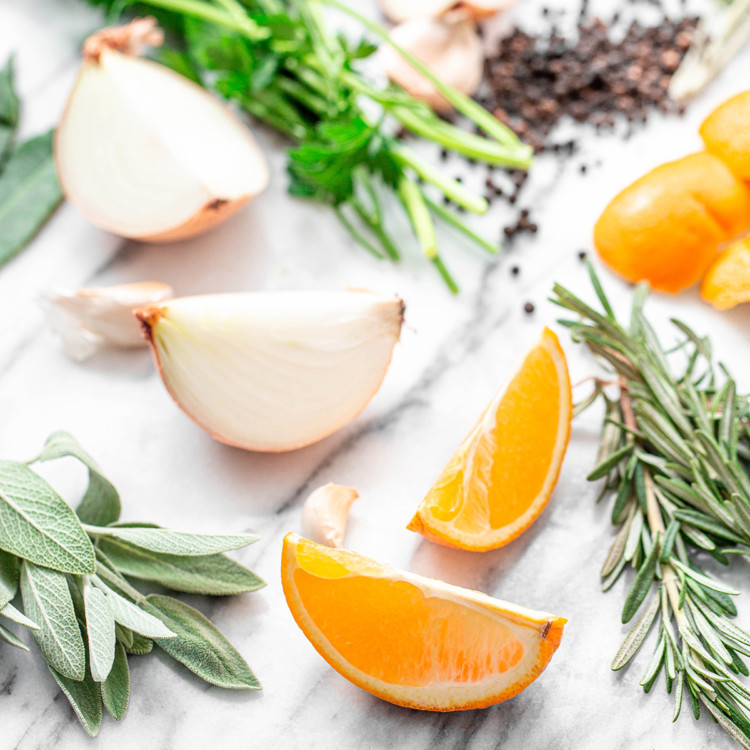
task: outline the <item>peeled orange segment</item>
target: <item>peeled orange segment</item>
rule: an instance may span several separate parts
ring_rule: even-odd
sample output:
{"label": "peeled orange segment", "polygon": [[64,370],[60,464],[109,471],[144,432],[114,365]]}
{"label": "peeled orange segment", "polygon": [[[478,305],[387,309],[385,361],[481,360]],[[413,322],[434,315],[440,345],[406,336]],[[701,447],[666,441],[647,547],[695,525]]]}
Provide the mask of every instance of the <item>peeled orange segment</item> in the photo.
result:
{"label": "peeled orange segment", "polygon": [[565,356],[554,333],[546,328],[539,341],[527,355],[521,367],[507,386],[497,393],[469,435],[462,443],[424,499],[407,527],[438,543],[467,550],[483,551],[503,546],[521,534],[540,514],[548,502],[556,483],[569,438],[572,409],[571,389]]}
{"label": "peeled orange segment", "polygon": [[700,134],[706,146],[707,150],[724,161],[736,175],[745,180],[750,180],[750,129],[747,124],[750,120],[750,91],[746,91],[731,98],[715,109],[706,119],[700,127]]}
{"label": "peeled orange segment", "polygon": [[282,582],[286,600],[296,622],[319,653],[338,672],[359,687],[391,703],[419,709],[446,711],[481,708],[506,700],[523,690],[543,671],[560,643],[566,619],[527,609],[472,591],[389,567],[348,550],[329,548],[291,533],[284,538],[282,558]]}
{"label": "peeled orange segment", "polygon": [[703,299],[713,305],[716,309],[723,310],[732,308],[739,304],[750,302],[750,237],[746,237],[733,243],[718,255],[703,280],[701,288],[701,295]]}
{"label": "peeled orange segment", "polygon": [[594,228],[594,243],[603,261],[617,273],[631,282],[647,281],[654,289],[675,293],[699,281],[711,263],[719,245],[736,237],[750,228],[750,190],[720,158],[704,151],[658,167],[632,184],[616,196],[603,211]]}

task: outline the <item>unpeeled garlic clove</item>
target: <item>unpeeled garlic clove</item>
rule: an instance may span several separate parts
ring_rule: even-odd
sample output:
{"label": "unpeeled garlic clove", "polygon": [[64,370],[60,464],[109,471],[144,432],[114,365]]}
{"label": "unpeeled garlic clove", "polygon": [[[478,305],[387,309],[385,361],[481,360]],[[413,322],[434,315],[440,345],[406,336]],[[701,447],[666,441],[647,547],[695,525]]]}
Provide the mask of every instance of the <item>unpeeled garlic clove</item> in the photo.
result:
{"label": "unpeeled garlic clove", "polygon": [[350,487],[328,483],[311,493],[305,501],[302,512],[302,535],[318,543],[337,548],[341,548],[351,505],[359,496],[357,490]]}
{"label": "unpeeled garlic clove", "polygon": [[[473,95],[481,82],[484,56],[482,42],[474,23],[460,11],[440,18],[415,18],[396,27],[390,32],[393,41],[424,63],[435,76],[468,96]],[[413,96],[426,102],[435,110],[441,112],[451,111],[451,105],[436,88],[434,84],[413,67],[392,46],[383,46],[380,53],[382,66],[389,79],[401,86]]]}
{"label": "unpeeled garlic clove", "polygon": [[133,309],[166,300],[173,296],[173,290],[169,285],[156,281],[150,281],[105,287],[89,287],[76,290],[56,290],[44,292],[42,296],[52,328],[62,338],[66,351],[71,358],[77,361],[86,360],[103,347],[131,348],[145,345],[138,323],[133,319]]}
{"label": "unpeeled garlic clove", "polygon": [[179,240],[201,233],[224,220],[265,188],[269,179],[268,165],[251,132],[229,108],[196,84],[164,66],[137,56],[145,45],[159,44],[162,36],[153,18],[138,19],[125,26],[102,29],[84,43],[84,61],[55,134],[54,149],[58,177],[66,197],[95,225],[121,236],[155,242]]}
{"label": "unpeeled garlic clove", "polygon": [[249,450],[268,452],[292,450],[319,441],[355,418],[376,392],[385,375],[401,329],[404,305],[398,297],[384,297],[364,292],[255,292],[188,297],[142,308],[135,312],[151,345],[160,374],[170,394],[187,415],[219,441]]}
{"label": "unpeeled garlic clove", "polygon": [[516,0],[460,0],[456,2],[452,0],[380,0],[381,11],[392,23],[400,23],[417,18],[438,18],[455,9],[463,10],[472,20],[480,20],[507,9],[515,4]]}

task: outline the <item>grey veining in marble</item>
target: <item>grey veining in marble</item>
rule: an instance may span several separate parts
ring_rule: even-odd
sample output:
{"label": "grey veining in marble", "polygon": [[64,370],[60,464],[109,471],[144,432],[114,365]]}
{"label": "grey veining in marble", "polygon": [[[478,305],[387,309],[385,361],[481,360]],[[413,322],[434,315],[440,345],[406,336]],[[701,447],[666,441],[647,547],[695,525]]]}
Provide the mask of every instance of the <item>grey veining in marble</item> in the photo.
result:
{"label": "grey veining in marble", "polygon": [[[587,295],[587,282],[576,251],[588,247],[594,220],[613,193],[656,164],[700,148],[696,127],[713,106],[748,84],[749,49],[693,104],[684,120],[658,117],[628,139],[586,136],[576,157],[565,163],[539,159],[523,198],[541,224],[538,236],[520,239],[508,255],[493,263],[445,231],[445,254],[463,289],[452,299],[403,230],[404,261],[400,268],[375,262],[348,241],[331,214],[285,195],[283,141],[259,129],[275,175],[270,190],[234,219],[207,236],[173,245],[148,247],[122,241],[90,226],[73,208],[65,204],[25,252],[0,272],[0,456],[11,458],[32,456],[49,431],[71,430],[96,457],[123,495],[125,520],[143,518],[186,530],[257,531],[262,540],[237,555],[270,584],[258,593],[231,599],[185,598],[215,620],[246,657],[265,687],[261,694],[230,693],[203,684],[163,655],[132,659],[132,703],[122,724],[106,719],[96,741],[85,736],[38,655],[0,647],[0,749],[69,749],[335,748],[627,750],[731,748],[732,742],[705,718],[698,726],[688,715],[671,725],[671,701],[661,683],[646,697],[638,684],[646,661],[615,675],[608,666],[625,632],[619,621],[626,580],[605,596],[599,589],[598,569],[612,535],[607,507],[594,505],[595,489],[584,481],[594,459],[600,415],[592,411],[576,423],[558,487],[547,510],[525,535],[501,550],[481,555],[439,548],[404,529],[416,505],[488,399],[544,325],[554,325],[556,312],[545,300],[555,279]],[[102,355],[82,366],[69,361],[45,324],[36,298],[50,286],[134,281],[161,278],[182,294],[243,289],[366,287],[399,294],[407,301],[407,325],[383,387],[362,415],[339,433],[307,449],[284,455],[253,455],[215,443],[177,409],[165,392],[146,352]],[[305,494],[326,481],[354,485],[362,494],[352,511],[346,544],[377,559],[529,606],[559,613],[569,619],[562,645],[542,677],[517,698],[490,709],[444,715],[399,708],[369,696],[329,669],[297,628],[284,602],[278,573],[281,537],[298,526]],[[0,0],[0,58],[15,48],[25,108],[23,131],[28,135],[54,125],[75,76],[77,45],[98,22],[96,12],[75,0]],[[675,298],[656,297],[648,308],[659,331],[669,336],[668,318],[675,314],[714,336],[716,350],[750,389],[747,364],[748,310],[715,313],[692,291]],[[574,383],[592,373],[592,363],[563,337]],[[83,476],[66,464],[49,476],[72,494],[81,491]],[[750,595],[749,564],[739,561],[719,575]],[[476,226],[496,236],[509,209],[498,205]],[[447,169],[481,186],[485,173],[456,160]],[[626,309],[629,292],[624,284],[604,274],[618,309]],[[518,12],[532,23],[543,3],[528,0]],[[750,606],[745,603],[739,622],[750,625]],[[537,306],[534,315],[523,314],[526,300]],[[517,279],[509,273],[515,263],[522,269]]]}

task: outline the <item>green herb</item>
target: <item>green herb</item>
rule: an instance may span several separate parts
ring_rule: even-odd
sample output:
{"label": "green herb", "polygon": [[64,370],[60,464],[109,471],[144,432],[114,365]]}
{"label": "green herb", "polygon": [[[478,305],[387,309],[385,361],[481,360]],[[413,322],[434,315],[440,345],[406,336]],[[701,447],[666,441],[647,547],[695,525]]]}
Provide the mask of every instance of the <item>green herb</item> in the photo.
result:
{"label": "green herb", "polygon": [[[643,312],[647,288],[636,288],[629,327],[619,324],[590,263],[589,270],[602,310],[592,308],[559,284],[554,287],[553,303],[580,317],[560,322],[612,373],[613,384],[596,378],[593,393],[577,408],[578,413],[599,398],[604,402],[605,418],[597,464],[588,479],[605,478],[602,493],[615,496],[611,522],[621,527],[602,568],[603,588],[609,589],[628,564],[637,570],[624,604],[622,620],[628,622],[642,610],[611,665],[616,670],[625,666],[641,646],[653,625],[659,631],[655,650],[641,683],[647,693],[664,670],[668,693],[675,689],[674,720],[679,716],[685,691],[698,718],[702,704],[723,729],[743,747],[750,748],[750,691],[738,677],[749,673],[743,657],[750,656],[750,636],[730,619],[738,613],[731,597],[739,593],[699,568],[696,554],[705,551],[727,565],[729,552],[746,554],[750,541],[750,481],[744,465],[750,456],[750,399],[737,393],[736,384],[724,367],[714,367],[710,342],[677,320],[673,321],[683,340],[669,352],[663,348]],[[620,390],[617,399],[607,394],[609,384]]]}
{"label": "green herb", "polygon": [[[91,458],[68,433],[57,432],[49,437],[41,453],[28,463],[0,461],[0,640],[27,651],[27,646],[8,625],[14,623],[29,629],[51,672],[88,734],[97,735],[102,721],[102,704],[115,720],[123,719],[128,703],[130,688],[128,654],[148,654],[155,644],[208,683],[228,688],[259,689],[260,685],[244,659],[207,618],[193,608],[169,596],[141,594],[126,578],[131,575],[178,590],[217,595],[254,591],[266,584],[254,574],[222,552],[238,549],[257,540],[253,535],[212,535],[177,532],[146,523],[119,524],[120,502],[118,493]],[[67,456],[79,460],[89,471],[89,486],[75,512],[29,465]],[[20,590],[23,612],[11,604]]]}
{"label": "green herb", "polygon": [[20,109],[19,101],[14,88],[14,61],[12,55],[7,61],[4,67],[0,72],[0,170],[1,170],[12,148],[19,119]]}
{"label": "green herb", "polygon": [[[290,193],[330,205],[353,239],[377,257],[398,260],[401,255],[387,222],[386,203],[393,197],[400,203],[414,231],[415,240],[453,291],[458,288],[438,251],[434,225],[435,216],[448,221],[483,248],[496,253],[497,247],[476,235],[454,211],[438,206],[443,196],[460,208],[479,214],[487,210],[487,202],[418,157],[393,135],[395,124],[446,149],[486,163],[524,169],[529,166],[533,151],[480,105],[437,80],[420,62],[403,50],[399,51],[435,84],[461,115],[487,134],[485,138],[451,125],[397,86],[377,87],[368,82],[356,69],[359,61],[373,53],[377,46],[366,41],[352,43],[343,36],[330,33],[321,19],[322,6],[332,7],[355,18],[369,33],[388,44],[393,43],[384,29],[337,0],[221,0],[220,4],[199,0],[148,0],[132,5],[139,13],[159,9],[159,21],[167,27],[171,46],[162,52],[162,60],[181,73],[210,87],[253,116],[287,136],[295,145],[289,152]],[[89,0],[110,9],[110,17],[118,15],[126,4],[119,0]]]}

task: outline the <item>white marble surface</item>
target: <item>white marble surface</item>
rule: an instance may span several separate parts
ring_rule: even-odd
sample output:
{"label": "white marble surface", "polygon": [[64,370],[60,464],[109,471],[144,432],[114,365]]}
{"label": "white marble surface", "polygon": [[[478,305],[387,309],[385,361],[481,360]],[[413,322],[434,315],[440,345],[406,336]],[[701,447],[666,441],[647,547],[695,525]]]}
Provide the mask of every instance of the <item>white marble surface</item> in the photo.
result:
{"label": "white marble surface", "polygon": [[[608,665],[625,631],[619,620],[625,580],[606,596],[599,591],[598,569],[612,533],[606,509],[594,506],[595,489],[583,479],[593,462],[599,415],[592,413],[575,424],[566,462],[552,503],[532,529],[505,549],[481,555],[432,546],[404,528],[416,505],[487,400],[544,324],[554,324],[555,310],[545,299],[555,279],[588,296],[589,292],[577,250],[588,246],[593,222],[612,193],[657,163],[700,147],[695,127],[714,105],[747,85],[750,49],[691,107],[685,120],[657,118],[631,139],[586,136],[580,155],[563,165],[548,159],[538,161],[521,203],[533,206],[541,231],[492,263],[445,232],[445,255],[463,287],[461,296],[452,299],[403,233],[405,260],[400,268],[374,261],[348,241],[329,212],[286,196],[282,142],[260,130],[275,172],[270,190],[236,218],[205,237],[171,246],[149,247],[121,241],[90,226],[72,207],[64,205],[30,247],[0,273],[0,456],[21,459],[33,454],[51,430],[71,430],[96,457],[123,494],[125,520],[144,519],[187,530],[256,531],[262,539],[238,556],[269,582],[261,592],[231,599],[191,598],[239,647],[265,686],[262,693],[236,694],[209,687],[163,656],[132,658],[132,702],[124,723],[105,721],[98,739],[88,741],[38,656],[0,647],[0,748],[243,748],[442,748],[565,749],[730,748],[733,743],[705,718],[697,726],[686,711],[676,726],[670,723],[671,701],[661,683],[646,697],[638,685],[645,660],[624,673],[612,674]],[[161,278],[182,294],[228,290],[366,287],[402,295],[407,303],[407,326],[382,389],[362,415],[341,432],[314,446],[288,455],[258,456],[219,445],[188,420],[169,399],[146,353],[106,355],[80,366],[69,361],[45,324],[37,302],[38,292],[53,285],[102,284]],[[283,599],[278,570],[282,535],[299,528],[301,502],[310,490],[329,480],[360,488],[347,537],[348,545],[375,558],[527,605],[559,613],[569,619],[562,645],[543,676],[517,698],[491,709],[445,715],[401,709],[369,696],[329,669],[296,627]],[[0,0],[0,57],[16,49],[26,134],[54,125],[74,76],[78,43],[97,23],[97,14],[74,0]],[[719,314],[701,304],[693,291],[676,297],[653,299],[649,311],[659,330],[668,332],[667,318],[674,314],[713,334],[718,354],[750,389],[747,364],[748,310]],[[592,373],[592,363],[563,337],[574,382]],[[747,564],[739,560],[724,577],[750,595]],[[54,478],[72,493],[81,489],[82,476],[65,466]],[[508,208],[496,205],[481,226],[496,235]],[[626,286],[606,274],[609,289],[622,310],[630,294]],[[522,10],[534,20],[541,4],[529,2]],[[471,178],[472,170],[454,161],[449,168]],[[746,601],[739,621],[750,625],[750,606]],[[532,317],[522,313],[526,300],[538,306]],[[522,268],[517,280],[508,271],[516,263]],[[577,168],[583,161],[590,166],[585,178]]]}

